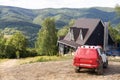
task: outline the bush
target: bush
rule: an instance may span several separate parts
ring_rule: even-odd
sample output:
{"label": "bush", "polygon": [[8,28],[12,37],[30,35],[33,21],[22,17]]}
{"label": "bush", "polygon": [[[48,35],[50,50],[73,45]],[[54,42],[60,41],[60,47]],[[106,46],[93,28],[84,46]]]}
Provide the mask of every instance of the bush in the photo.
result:
{"label": "bush", "polygon": [[16,58],[16,51],[14,47],[9,45],[8,44],[5,48],[3,53],[5,54],[5,58]]}
{"label": "bush", "polygon": [[28,57],[32,57],[37,56],[37,53],[35,49],[28,49],[25,51],[20,51],[20,57],[23,58]]}
{"label": "bush", "polygon": [[37,56],[37,52],[36,49],[32,48],[30,49],[28,49],[29,55],[29,57],[32,57]]}
{"label": "bush", "polygon": [[61,57],[55,56],[41,56],[35,61],[37,62],[41,62],[52,61],[56,61],[61,59]]}
{"label": "bush", "polygon": [[51,58],[48,58],[42,57],[38,59],[37,62],[42,62],[51,61]]}
{"label": "bush", "polygon": [[0,58],[6,58],[5,54],[4,53],[0,53]]}

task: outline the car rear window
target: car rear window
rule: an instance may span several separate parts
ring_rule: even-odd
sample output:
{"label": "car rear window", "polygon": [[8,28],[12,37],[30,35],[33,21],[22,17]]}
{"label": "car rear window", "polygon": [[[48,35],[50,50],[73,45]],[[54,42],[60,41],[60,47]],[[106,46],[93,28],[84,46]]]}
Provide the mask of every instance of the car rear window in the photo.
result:
{"label": "car rear window", "polygon": [[81,58],[97,58],[98,54],[97,49],[91,48],[79,48],[76,52],[76,56],[77,56]]}

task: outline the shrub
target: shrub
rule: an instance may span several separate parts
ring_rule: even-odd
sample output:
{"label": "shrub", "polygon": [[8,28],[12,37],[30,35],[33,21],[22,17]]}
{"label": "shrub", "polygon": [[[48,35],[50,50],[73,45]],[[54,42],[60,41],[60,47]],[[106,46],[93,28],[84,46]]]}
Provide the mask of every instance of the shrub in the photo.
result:
{"label": "shrub", "polygon": [[28,57],[32,57],[37,56],[37,53],[35,49],[28,49],[25,51],[20,51],[20,57],[23,58]]}

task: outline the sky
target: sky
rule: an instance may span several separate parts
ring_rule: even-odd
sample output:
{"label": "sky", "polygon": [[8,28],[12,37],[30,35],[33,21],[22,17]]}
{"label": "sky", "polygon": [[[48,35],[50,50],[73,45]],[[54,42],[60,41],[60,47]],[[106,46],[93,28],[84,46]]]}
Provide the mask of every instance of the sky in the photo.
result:
{"label": "sky", "polygon": [[120,0],[0,0],[0,5],[8,6],[12,6],[24,8],[31,9],[35,9],[50,8],[82,8],[97,7],[113,7],[113,8],[118,4],[120,4]]}

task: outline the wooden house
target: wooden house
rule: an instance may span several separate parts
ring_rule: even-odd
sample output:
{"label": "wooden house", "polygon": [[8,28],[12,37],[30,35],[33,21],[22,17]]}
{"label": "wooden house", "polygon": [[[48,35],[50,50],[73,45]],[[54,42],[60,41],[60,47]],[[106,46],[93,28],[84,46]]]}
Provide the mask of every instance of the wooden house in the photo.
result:
{"label": "wooden house", "polygon": [[109,45],[113,45],[114,42],[113,41],[111,37],[108,32],[108,25],[101,20],[99,19],[98,19],[83,18],[76,20],[74,25],[71,27],[70,27],[69,31],[66,36],[62,39],[58,40],[59,49],[59,53],[64,54],[68,53],[71,50],[76,50],[78,46],[85,45],[99,45],[103,47],[105,47]]}

